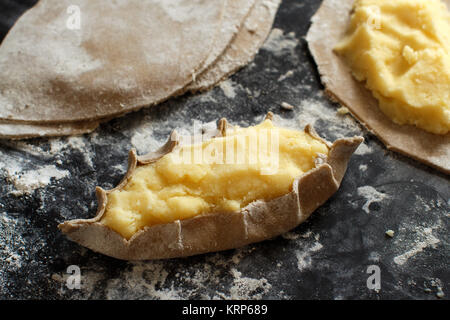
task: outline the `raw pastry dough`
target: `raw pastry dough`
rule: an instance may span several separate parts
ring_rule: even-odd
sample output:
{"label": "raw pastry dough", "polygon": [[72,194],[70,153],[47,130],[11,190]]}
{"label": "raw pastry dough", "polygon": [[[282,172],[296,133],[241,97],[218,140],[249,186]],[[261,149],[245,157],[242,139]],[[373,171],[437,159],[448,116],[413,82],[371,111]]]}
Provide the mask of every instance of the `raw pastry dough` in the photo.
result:
{"label": "raw pastry dough", "polygon": [[[159,150],[138,158],[134,150],[130,152],[128,172],[116,188],[106,191],[97,186],[98,209],[96,217],[89,219],[80,219],[67,221],[59,225],[60,229],[72,240],[95,251],[120,259],[129,260],[142,260],[180,257],[235,248],[274,237],[286,232],[303,222],[338,189],[345,173],[349,159],[363,139],[358,137],[339,139],[332,144],[320,138],[311,127],[307,126],[304,132],[326,143],[329,150],[328,156],[316,158],[315,167],[298,177],[292,184],[292,191],[282,196],[269,201],[258,200],[251,203],[241,210],[209,213],[182,220],[146,227],[136,233],[128,240],[100,222],[105,212],[108,196],[112,191],[122,189],[131,178],[137,167],[151,163],[156,161],[176,148],[179,142],[176,133],[172,133],[167,143]],[[209,137],[226,135],[227,124],[224,118],[219,124],[219,128],[212,133],[204,133]]]}
{"label": "raw pastry dough", "polygon": [[[372,95],[370,91],[365,88],[364,84],[354,80],[350,70],[342,59],[334,53],[333,49],[337,42],[341,40],[347,29],[353,0],[324,0],[321,6],[312,19],[312,25],[306,37],[311,52],[316,62],[326,93],[333,99],[346,106],[352,114],[372,132],[390,149],[411,157],[446,173],[450,174],[450,134],[442,135],[431,134],[411,125],[398,125],[381,112],[376,99]],[[445,0],[446,5],[450,8],[450,0]]]}
{"label": "raw pastry dough", "polygon": [[194,83],[189,86],[189,90],[193,92],[207,90],[249,63],[254,57],[264,42],[270,32],[279,4],[280,6],[281,0],[256,0],[256,4],[245,21],[241,29],[230,45],[211,68],[199,76]]}
{"label": "raw pastry dough", "polygon": [[[205,62],[212,50],[220,28],[224,0],[139,0],[117,1],[61,0],[41,0],[37,5],[24,14],[10,31],[0,47],[0,119],[6,120],[39,123],[56,123],[98,119],[125,113],[158,103],[181,91],[206,67]],[[79,6],[81,21],[80,30],[67,28],[68,16],[67,9],[72,6]]]}

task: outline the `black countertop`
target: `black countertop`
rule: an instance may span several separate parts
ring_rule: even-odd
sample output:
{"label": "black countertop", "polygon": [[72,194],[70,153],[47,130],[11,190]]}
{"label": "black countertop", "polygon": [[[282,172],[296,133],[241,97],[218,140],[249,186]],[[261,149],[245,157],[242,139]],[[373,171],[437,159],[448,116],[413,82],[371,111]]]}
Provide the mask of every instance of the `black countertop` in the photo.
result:
{"label": "black countertop", "polygon": [[[350,116],[336,114],[336,106],[324,96],[316,68],[304,40],[312,14],[318,9],[320,1],[285,1],[279,9],[272,34],[253,62],[219,86],[203,94],[187,95],[106,123],[93,133],[79,137],[0,142],[0,299],[94,299],[99,298],[142,299],[232,299],[436,299],[438,295],[449,297],[449,210],[450,187],[448,177],[422,164],[386,150],[377,138],[364,129]],[[225,117],[236,124],[245,126],[258,123],[268,111],[275,112],[278,122],[289,127],[301,128],[310,122],[322,136],[330,140],[345,136],[362,135],[366,140],[353,157],[339,191],[314,213],[308,221],[283,236],[239,249],[165,261],[135,262],[120,261],[95,253],[67,240],[57,228],[57,224],[67,219],[93,217],[96,207],[94,187],[112,188],[125,172],[129,148],[135,147],[140,154],[156,148],[163,143],[172,129],[191,130],[194,121],[209,122]],[[4,1],[0,2],[0,35],[4,36],[13,23],[34,1]],[[66,285],[70,265],[79,266],[81,273],[81,289],[69,289]],[[380,267],[380,291],[367,288],[368,267],[373,265]],[[282,110],[279,104],[284,101],[296,106],[294,111]],[[384,235],[389,228],[395,231],[393,239]]]}

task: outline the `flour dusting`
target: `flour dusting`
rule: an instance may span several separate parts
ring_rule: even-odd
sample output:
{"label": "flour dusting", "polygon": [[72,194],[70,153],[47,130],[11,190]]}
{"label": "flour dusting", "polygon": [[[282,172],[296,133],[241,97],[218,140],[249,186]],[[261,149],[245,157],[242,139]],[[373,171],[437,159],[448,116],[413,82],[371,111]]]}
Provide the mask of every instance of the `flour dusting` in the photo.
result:
{"label": "flour dusting", "polygon": [[236,85],[232,80],[228,79],[229,80],[223,81],[219,84],[221,85],[219,85],[223,92],[226,97],[232,99],[236,97],[236,92],[235,85]]}
{"label": "flour dusting", "polygon": [[300,41],[296,38],[295,32],[290,32],[285,35],[283,30],[277,28],[273,28],[268,38],[262,47],[262,49],[268,50],[276,56],[279,56],[287,52],[293,53],[294,49],[296,48]]}
{"label": "flour dusting", "polygon": [[95,168],[94,167],[92,160],[93,156],[94,157],[91,146],[86,143],[87,140],[85,138],[78,136],[72,136],[74,137],[69,137],[67,138],[67,142],[64,147],[65,148],[66,148],[70,147],[71,151],[76,150],[78,150],[82,155],[84,159],[86,164],[91,168]]}
{"label": "flour dusting", "polygon": [[242,277],[242,273],[232,267],[231,272],[233,275],[234,279],[232,287],[230,289],[230,298],[234,300],[239,299],[247,299],[258,300],[262,299],[263,295],[269,291],[273,287],[265,278],[257,279],[250,278],[246,277]]}
{"label": "flour dusting", "polygon": [[435,245],[441,241],[432,234],[433,228],[425,228],[423,229],[418,229],[417,231],[419,240],[415,241],[413,248],[402,254],[395,257],[394,262],[398,265],[402,265],[406,263],[410,258],[421,252],[426,248]]}
{"label": "flour dusting", "polygon": [[361,143],[360,145],[355,152],[355,154],[360,155],[364,155],[372,153],[374,151],[365,143]]}
{"label": "flour dusting", "polygon": [[355,133],[360,133],[356,130],[354,121],[350,118],[342,118],[338,116],[333,108],[315,98],[309,98],[302,100],[299,104],[298,113],[296,116],[301,126],[303,127],[307,124],[316,125],[316,122],[323,121],[327,123],[327,126],[330,132],[333,132],[336,137],[343,137],[349,135],[348,130],[355,131]]}
{"label": "flour dusting", "polygon": [[315,243],[302,250],[298,250],[295,252],[297,260],[297,267],[299,271],[303,271],[311,267],[312,263],[312,254],[322,249],[323,245],[319,242],[315,242]]}
{"label": "flour dusting", "polygon": [[[25,248],[23,239],[17,234],[16,235],[15,229],[19,227],[19,223],[16,218],[8,217],[7,213],[0,213],[0,224],[2,232],[0,236],[1,243],[0,248],[0,255],[2,264],[7,264],[9,270],[20,269],[22,265],[23,255]],[[0,273],[0,283],[2,278]]]}
{"label": "flour dusting", "polygon": [[385,194],[378,191],[374,188],[371,186],[363,186],[358,188],[357,189],[357,194],[360,196],[364,197],[366,201],[365,202],[362,208],[366,213],[370,213],[370,211],[369,207],[372,203],[377,202],[379,202],[389,197]]}
{"label": "flour dusting", "polygon": [[[189,299],[194,296],[204,300],[219,299],[245,299],[262,299],[271,292],[272,286],[264,276],[257,276],[245,274],[237,268],[246,256],[255,249],[251,247],[245,247],[237,250],[233,256],[228,258],[220,254],[207,255],[201,262],[188,263],[187,261],[175,262],[169,260],[165,261],[149,261],[129,262],[124,270],[113,279],[107,279],[102,270],[82,269],[82,279],[80,294],[92,292],[99,281],[107,280],[105,291],[107,299],[137,299],[170,300]],[[65,273],[60,274],[56,273],[51,276],[53,280],[61,283],[60,293],[67,292],[64,284],[67,277]],[[175,274],[173,270],[175,265],[180,266]],[[280,292],[279,297],[286,296]]]}
{"label": "flour dusting", "polygon": [[359,170],[363,172],[367,171],[368,167],[368,165],[366,164],[360,164],[359,166]]}
{"label": "flour dusting", "polygon": [[162,143],[153,137],[153,129],[151,123],[147,125],[143,125],[136,129],[132,135],[131,142],[133,146],[137,151],[139,155],[145,154],[149,152],[154,151],[161,147]]}
{"label": "flour dusting", "polygon": [[69,171],[56,168],[55,165],[46,165],[41,168],[33,170],[22,171],[18,168],[7,168],[6,170],[8,175],[7,179],[14,184],[16,190],[13,194],[18,195],[31,194],[35,190],[47,186],[53,179],[58,180],[69,176]]}
{"label": "flour dusting", "polygon": [[147,263],[143,262],[137,262],[132,265],[131,271],[123,274],[123,279],[113,279],[108,282],[106,293],[108,299],[119,299],[123,298],[120,294],[124,287],[125,286],[132,288],[136,296],[128,298],[145,299],[160,299],[164,300],[181,298],[179,292],[173,287],[165,288],[165,284],[167,279],[168,273],[164,268],[164,264],[161,262],[151,262]]}

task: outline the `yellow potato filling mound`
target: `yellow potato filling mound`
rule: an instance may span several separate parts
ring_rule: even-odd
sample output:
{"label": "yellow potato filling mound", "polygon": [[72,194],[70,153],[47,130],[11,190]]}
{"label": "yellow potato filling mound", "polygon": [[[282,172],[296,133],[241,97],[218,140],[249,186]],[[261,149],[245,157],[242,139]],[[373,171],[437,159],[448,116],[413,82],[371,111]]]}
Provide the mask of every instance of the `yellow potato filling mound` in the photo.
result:
{"label": "yellow potato filling mound", "polygon": [[315,167],[314,160],[319,154],[328,155],[328,148],[324,143],[304,132],[275,127],[269,119],[254,127],[228,129],[225,136],[184,145],[174,150],[153,163],[138,167],[124,188],[114,191],[108,195],[106,210],[101,222],[128,239],[139,230],[146,226],[168,223],[193,217],[205,213],[239,211],[250,203],[256,200],[270,200],[290,192],[294,180],[307,171]]}
{"label": "yellow potato filling mound", "polygon": [[355,0],[349,30],[345,37],[335,48],[335,52],[343,57],[351,68],[354,76],[359,81],[365,81],[367,87],[378,101],[380,110],[397,124],[410,124],[435,134],[448,134],[450,127],[450,14],[444,3],[438,0]]}

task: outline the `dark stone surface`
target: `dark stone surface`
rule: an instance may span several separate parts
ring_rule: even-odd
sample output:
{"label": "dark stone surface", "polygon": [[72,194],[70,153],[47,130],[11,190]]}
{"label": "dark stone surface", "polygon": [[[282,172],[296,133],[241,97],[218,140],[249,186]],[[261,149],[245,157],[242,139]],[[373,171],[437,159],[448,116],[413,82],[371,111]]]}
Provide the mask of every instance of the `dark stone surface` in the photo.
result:
{"label": "dark stone surface", "polygon": [[[74,138],[34,139],[23,142],[0,141],[0,299],[25,299],[166,298],[333,299],[436,299],[436,294],[442,290],[446,298],[449,294],[449,179],[441,173],[412,160],[386,150],[379,140],[364,129],[352,117],[336,115],[336,105],[328,101],[323,93],[315,66],[308,52],[304,37],[309,26],[309,19],[319,6],[319,1],[286,1],[281,4],[274,26],[276,30],[251,64],[233,76],[223,85],[201,95],[187,95],[104,124],[92,134]],[[352,159],[340,190],[305,223],[283,236],[239,249],[181,259],[147,262],[125,262],[102,256],[67,240],[57,229],[57,224],[67,219],[92,217],[96,207],[94,189],[96,184],[109,189],[119,181],[125,170],[128,150],[134,146],[141,153],[149,151],[162,143],[173,128],[190,129],[194,119],[208,123],[224,116],[237,125],[256,124],[269,110],[279,115],[276,120],[287,126],[298,128],[311,121],[319,133],[329,140],[344,136],[363,135],[366,140]],[[0,5],[0,35],[4,36],[17,18],[33,1],[2,1]],[[81,268],[81,290],[71,290],[66,287],[67,267],[75,264]],[[381,290],[376,292],[366,287],[368,265],[378,265],[381,271]],[[295,111],[283,111],[278,105],[283,101],[296,105]],[[393,239],[384,235],[389,228],[395,231]],[[292,70],[285,79],[279,78]]]}

